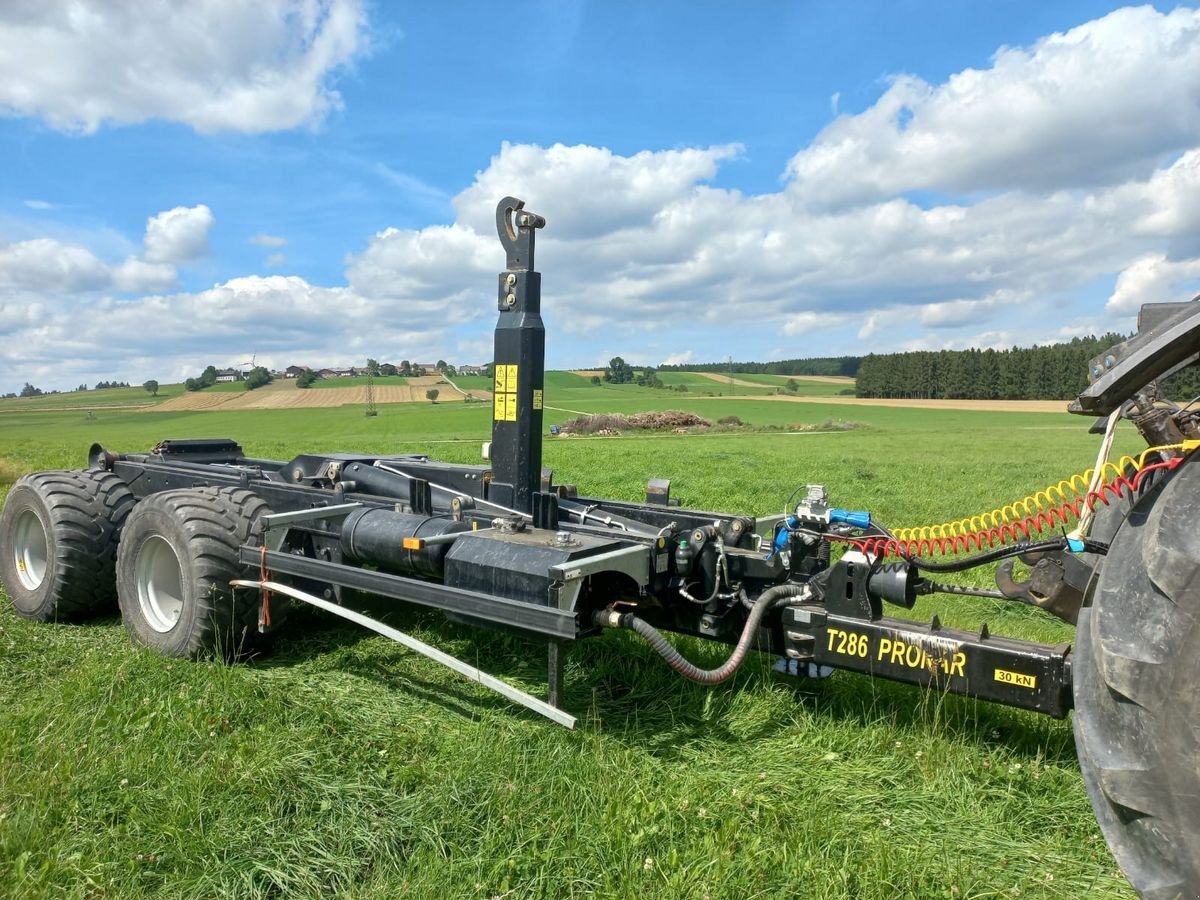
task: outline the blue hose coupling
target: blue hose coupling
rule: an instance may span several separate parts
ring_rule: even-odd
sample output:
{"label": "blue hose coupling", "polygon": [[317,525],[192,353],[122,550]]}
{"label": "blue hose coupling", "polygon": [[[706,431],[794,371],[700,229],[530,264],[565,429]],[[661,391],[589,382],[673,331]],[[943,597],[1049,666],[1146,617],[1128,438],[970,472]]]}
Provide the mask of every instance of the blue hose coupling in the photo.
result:
{"label": "blue hose coupling", "polygon": [[867,511],[853,511],[837,508],[829,509],[829,522],[833,524],[848,524],[854,527],[862,529],[870,527],[871,523],[870,513]]}
{"label": "blue hose coupling", "polygon": [[789,538],[789,529],[793,528],[797,526],[797,520],[795,516],[789,516],[783,523],[784,527],[779,530],[774,539],[772,553],[772,555],[786,549]]}

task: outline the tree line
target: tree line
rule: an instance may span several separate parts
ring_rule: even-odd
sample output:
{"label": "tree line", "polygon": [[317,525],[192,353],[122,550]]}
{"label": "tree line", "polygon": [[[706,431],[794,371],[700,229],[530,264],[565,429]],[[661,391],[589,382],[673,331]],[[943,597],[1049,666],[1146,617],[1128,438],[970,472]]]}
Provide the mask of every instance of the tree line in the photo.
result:
{"label": "tree line", "polygon": [[721,362],[674,364],[663,364],[658,367],[660,371],[681,371],[782,375],[792,376],[796,375],[837,376],[855,377],[862,360],[860,356],[841,356],[783,360],[770,362],[739,362],[731,361]]}
{"label": "tree line", "polygon": [[[1027,348],[921,351],[887,354],[871,354],[862,359],[856,382],[856,392],[859,397],[927,399],[1022,399],[1071,400],[1088,385],[1088,362],[1113,345],[1127,339],[1125,335],[1109,333],[1102,336],[1076,338],[1067,343]],[[1174,399],[1189,399],[1200,392],[1200,370],[1193,367],[1164,382],[1163,389]]]}

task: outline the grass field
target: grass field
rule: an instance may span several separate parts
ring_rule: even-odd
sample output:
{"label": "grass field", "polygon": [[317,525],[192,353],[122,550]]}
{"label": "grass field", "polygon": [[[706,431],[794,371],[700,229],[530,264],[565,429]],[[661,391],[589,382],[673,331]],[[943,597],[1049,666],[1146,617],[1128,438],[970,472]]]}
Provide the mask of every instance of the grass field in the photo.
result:
{"label": "grass field", "polygon": [[[815,684],[773,676],[769,659],[754,659],[729,683],[709,690],[678,679],[632,635],[614,633],[570,648],[564,704],[582,718],[575,733],[553,726],[382,638],[299,611],[270,656],[239,666],[169,661],[132,649],[115,617],[79,626],[38,625],[18,619],[5,602],[0,613],[0,895],[16,897],[660,897],[665,898],[1130,897],[1092,817],[1076,763],[1069,723],[843,673]],[[767,425],[854,419],[859,428],[833,433],[546,439],[545,463],[585,493],[639,500],[650,476],[672,477],[672,493],[692,506],[761,514],[779,512],[797,484],[825,482],[834,500],[896,526],[941,521],[994,507],[1089,466],[1097,445],[1084,420],[1057,414],[955,412],[743,401],[590,386],[585,378],[557,372],[547,378],[547,405],[591,412],[680,408]],[[0,494],[25,470],[80,466],[93,439],[117,450],[144,450],[163,437],[231,436],[254,455],[282,458],[310,450],[418,451],[453,461],[474,462],[491,428],[486,404],[384,406],[369,420],[360,408],[192,413],[113,411],[0,412]],[[544,650],[525,641],[450,624],[436,615],[397,609],[389,622],[536,693],[544,692]],[[1070,642],[1071,630],[1033,609],[986,600],[924,598],[912,614],[1028,638]],[[685,653],[707,667],[723,659],[722,649],[684,640]],[[546,424],[574,414],[550,409]]]}
{"label": "grass field", "polygon": [[0,412],[14,412],[31,409],[48,409],[152,405],[183,393],[183,385],[161,385],[157,395],[151,395],[143,387],[118,388],[41,395],[32,397],[0,399]]}

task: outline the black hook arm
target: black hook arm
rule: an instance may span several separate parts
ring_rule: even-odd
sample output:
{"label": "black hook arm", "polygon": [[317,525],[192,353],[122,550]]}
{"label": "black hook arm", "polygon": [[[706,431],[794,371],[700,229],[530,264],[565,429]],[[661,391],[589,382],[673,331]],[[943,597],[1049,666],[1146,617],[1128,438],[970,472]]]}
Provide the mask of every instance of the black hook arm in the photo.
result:
{"label": "black hook arm", "polygon": [[546,223],[543,217],[523,210],[524,201],[510,196],[502,199],[498,204],[496,214],[497,231],[507,256],[507,270],[511,271],[532,270],[534,263],[534,246],[535,230],[544,227]]}

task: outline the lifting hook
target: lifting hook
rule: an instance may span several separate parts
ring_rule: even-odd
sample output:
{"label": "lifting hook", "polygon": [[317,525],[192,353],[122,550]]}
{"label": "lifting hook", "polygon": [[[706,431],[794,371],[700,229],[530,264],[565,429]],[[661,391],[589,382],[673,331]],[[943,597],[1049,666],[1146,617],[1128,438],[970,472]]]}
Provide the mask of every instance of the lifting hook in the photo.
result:
{"label": "lifting hook", "polygon": [[544,227],[546,223],[544,217],[523,210],[525,201],[509,196],[502,199],[497,206],[496,221],[499,238],[507,253],[507,271],[531,271],[534,265],[534,245],[535,229]]}

